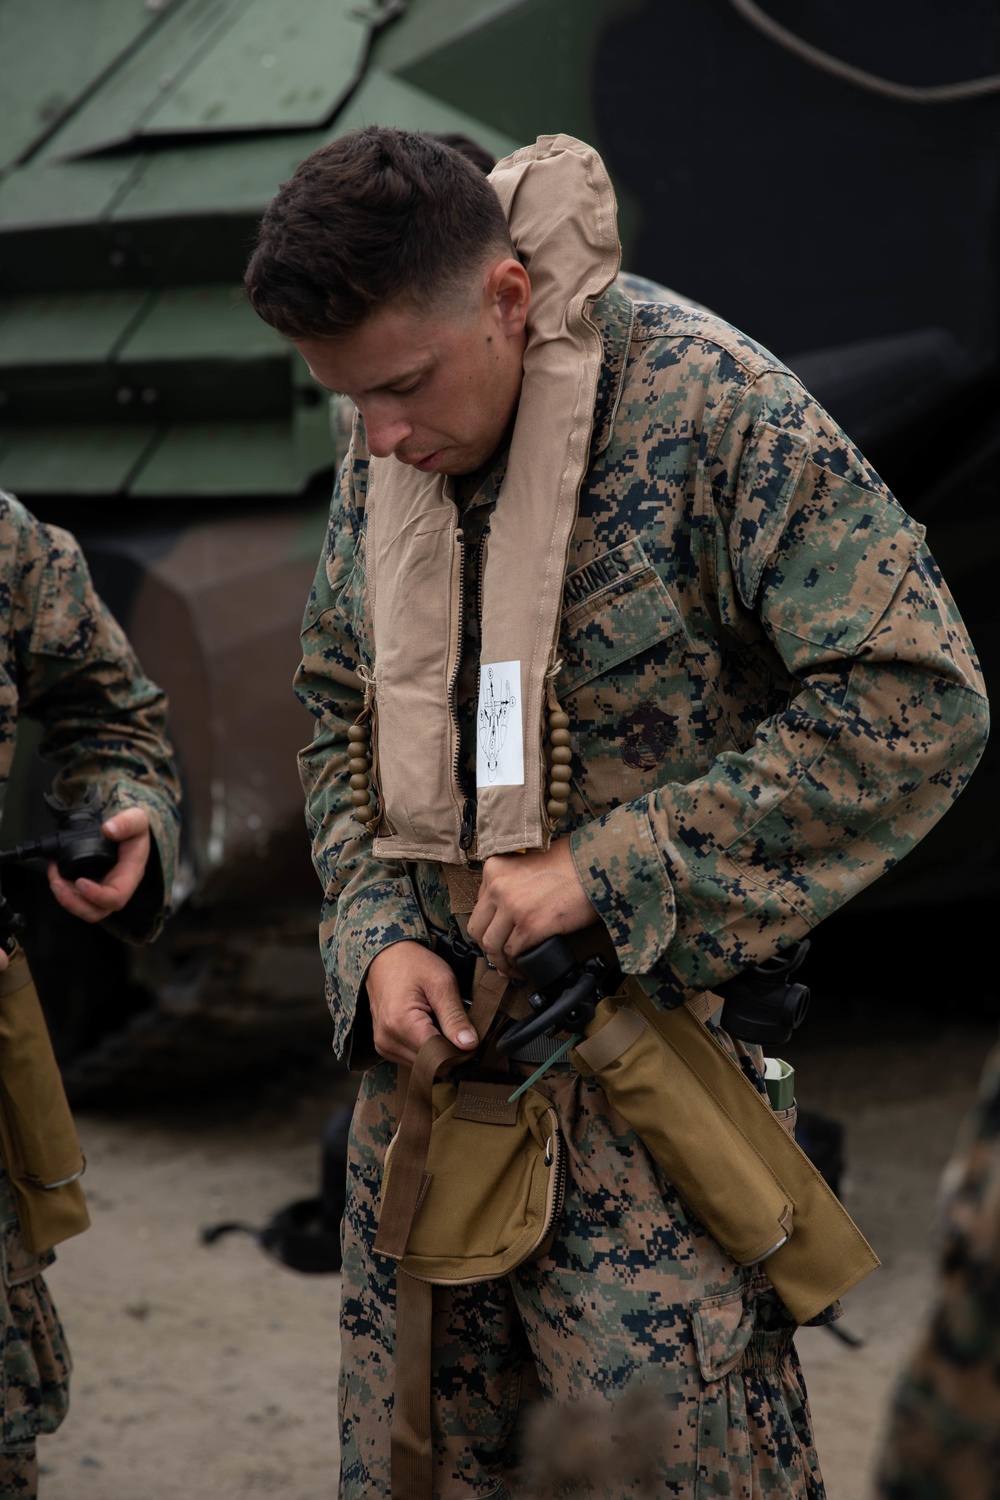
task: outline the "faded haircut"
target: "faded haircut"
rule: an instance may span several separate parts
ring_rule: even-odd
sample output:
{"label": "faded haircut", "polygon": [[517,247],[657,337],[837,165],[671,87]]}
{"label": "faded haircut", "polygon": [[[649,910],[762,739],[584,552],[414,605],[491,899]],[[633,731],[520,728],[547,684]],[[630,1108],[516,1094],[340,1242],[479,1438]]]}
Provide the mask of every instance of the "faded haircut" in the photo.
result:
{"label": "faded haircut", "polygon": [[307,157],[279,190],[260,222],[257,245],[246,271],[244,287],[259,316],[289,339],[334,336],[353,331],[381,307],[400,302],[433,308],[468,294],[470,277],[494,257],[515,254],[503,210],[481,168],[460,151],[430,135],[371,125],[342,135]]}

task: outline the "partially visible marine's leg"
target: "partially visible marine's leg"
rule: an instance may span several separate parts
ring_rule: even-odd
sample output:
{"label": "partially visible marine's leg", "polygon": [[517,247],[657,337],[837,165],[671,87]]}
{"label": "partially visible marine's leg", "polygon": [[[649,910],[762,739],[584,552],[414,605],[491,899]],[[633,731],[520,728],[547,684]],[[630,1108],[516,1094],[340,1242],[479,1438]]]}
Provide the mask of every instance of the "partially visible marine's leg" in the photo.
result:
{"label": "partially visible marine's leg", "polygon": [[68,1410],[71,1360],[65,1336],[41,1272],[54,1258],[51,1252],[38,1258],[26,1249],[21,1238],[12,1191],[6,1172],[0,1166],[0,1271],[0,1297],[3,1410],[0,1431],[0,1499],[34,1500],[37,1493],[36,1435],[58,1429]]}
{"label": "partially visible marine's leg", "polygon": [[18,1447],[0,1448],[0,1500],[36,1500],[38,1486],[38,1469],[35,1443]]}

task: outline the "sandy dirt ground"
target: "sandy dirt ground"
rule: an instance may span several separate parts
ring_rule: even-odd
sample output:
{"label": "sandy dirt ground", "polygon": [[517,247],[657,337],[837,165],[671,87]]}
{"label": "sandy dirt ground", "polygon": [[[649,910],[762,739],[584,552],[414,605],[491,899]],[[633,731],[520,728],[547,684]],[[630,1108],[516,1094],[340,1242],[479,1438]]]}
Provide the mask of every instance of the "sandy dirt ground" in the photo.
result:
{"label": "sandy dirt ground", "polygon": [[[42,1442],[42,1500],[226,1500],[271,1496],[300,1500],[333,1500],[336,1490],[337,1276],[304,1276],[272,1260],[248,1234],[230,1235],[209,1246],[200,1243],[200,1228],[233,1218],[260,1225],[287,1202],[318,1192],[320,1125],[352,1088],[334,1068],[322,1066],[224,1101],[78,1117],[89,1164],[86,1180],[93,1223],[87,1234],[63,1246],[49,1279],[70,1336],[76,1361],[71,1410],[62,1430]],[[799,1103],[842,1120],[848,1132],[844,1201],[883,1259],[883,1267],[846,1298],[843,1325],[863,1343],[852,1348],[824,1330],[802,1330],[797,1341],[807,1374],[829,1500],[868,1500],[872,1465],[892,1384],[926,1311],[934,1267],[933,1208],[937,1184],[998,1027],[987,1019],[964,1024],[915,1024],[903,1031],[816,1031],[782,1049],[796,1067]]]}

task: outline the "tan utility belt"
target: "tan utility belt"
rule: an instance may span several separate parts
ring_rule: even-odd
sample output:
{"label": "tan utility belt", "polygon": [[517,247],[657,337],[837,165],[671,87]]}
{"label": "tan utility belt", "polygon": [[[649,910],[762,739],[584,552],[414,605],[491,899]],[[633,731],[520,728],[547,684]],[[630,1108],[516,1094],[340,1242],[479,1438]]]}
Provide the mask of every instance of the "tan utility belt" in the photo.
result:
{"label": "tan utility belt", "polygon": [[[740,1265],[764,1261],[764,1268],[795,1320],[806,1323],[854,1286],[880,1262],[832,1191],[754,1086],[704,1024],[721,1002],[709,993],[674,1011],[659,1011],[634,980],[626,979],[616,995],[600,1003],[585,1038],[569,1054],[580,1072],[595,1077],[695,1215]],[[405,1105],[386,1159],[376,1251],[397,1261],[397,1384],[393,1426],[393,1500],[420,1500],[431,1495],[430,1381],[432,1285],[477,1281],[506,1275],[518,1264],[544,1254],[556,1230],[564,1185],[559,1128],[541,1084],[511,1101],[512,1082],[435,1080],[469,1059],[440,1035],[423,1046],[405,1090]],[[505,1003],[506,981],[480,964],[470,1020],[482,1036]]]}
{"label": "tan utility belt", "polygon": [[5,970],[0,973],[0,1151],[12,1185],[22,1238],[27,1249],[38,1256],[88,1227],[90,1221],[80,1181],[85,1164],[41,1006],[25,954],[18,946]]}

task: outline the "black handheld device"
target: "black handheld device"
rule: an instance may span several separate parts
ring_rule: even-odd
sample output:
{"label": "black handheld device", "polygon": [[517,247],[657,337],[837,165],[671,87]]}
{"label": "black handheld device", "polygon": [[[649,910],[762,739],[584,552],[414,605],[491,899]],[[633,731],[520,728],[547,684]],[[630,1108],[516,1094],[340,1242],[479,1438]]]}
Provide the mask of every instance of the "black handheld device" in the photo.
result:
{"label": "black handheld device", "polygon": [[56,821],[56,832],[47,837],[26,841],[10,849],[0,851],[0,864],[22,863],[35,859],[54,860],[61,875],[68,880],[83,878],[99,881],[115,866],[118,856],[118,846],[101,832],[102,813],[97,795],[91,791],[80,806],[67,808],[56,798],[46,794],[45,800]]}
{"label": "black handheld device", "polygon": [[742,972],[719,987],[718,992],[724,1000],[720,1023],[723,1029],[741,1040],[758,1043],[768,1047],[785,1043],[804,1019],[809,1004],[810,992],[806,985],[793,979],[806,956],[810,945],[808,939],[803,939],[764,962]]}
{"label": "black handheld device", "polygon": [[496,1042],[497,1051],[508,1056],[539,1035],[553,1035],[558,1031],[581,1033],[594,1015],[598,1001],[614,989],[618,978],[616,969],[599,955],[592,955],[578,962],[565,938],[555,936],[518,955],[517,966],[535,988],[528,1001],[533,1014],[507,1027]]}

